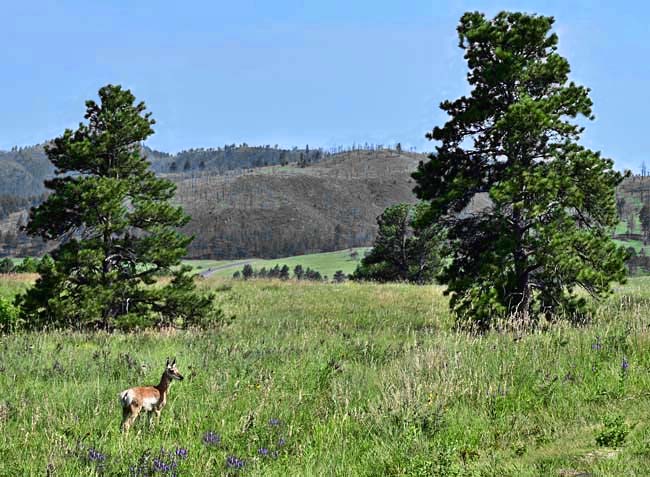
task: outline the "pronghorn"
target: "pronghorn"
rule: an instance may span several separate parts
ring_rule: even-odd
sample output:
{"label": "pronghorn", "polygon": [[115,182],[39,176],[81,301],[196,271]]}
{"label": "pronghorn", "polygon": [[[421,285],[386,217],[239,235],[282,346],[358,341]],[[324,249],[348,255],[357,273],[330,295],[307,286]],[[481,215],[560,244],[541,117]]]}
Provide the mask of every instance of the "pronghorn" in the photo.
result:
{"label": "pronghorn", "polygon": [[119,394],[120,400],[123,410],[123,418],[121,427],[124,432],[128,431],[131,426],[142,410],[155,413],[157,420],[159,420],[161,411],[166,403],[168,390],[172,380],[182,380],[184,379],[176,367],[176,358],[170,363],[169,358],[167,358],[166,366],[159,384],[155,386],[149,386],[133,387],[124,391]]}

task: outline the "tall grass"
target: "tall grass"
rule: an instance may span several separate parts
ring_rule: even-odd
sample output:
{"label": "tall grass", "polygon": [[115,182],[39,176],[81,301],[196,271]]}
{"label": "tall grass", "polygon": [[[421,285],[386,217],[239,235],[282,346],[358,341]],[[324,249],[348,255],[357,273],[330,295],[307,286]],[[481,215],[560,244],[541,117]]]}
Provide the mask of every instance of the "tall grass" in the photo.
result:
{"label": "tall grass", "polygon": [[[178,475],[308,476],[313,475],[555,476],[588,473],[595,476],[650,475],[650,427],[648,421],[650,295],[648,279],[634,279],[601,306],[593,324],[578,329],[559,324],[534,333],[493,333],[480,337],[455,332],[441,288],[405,285],[323,284],[270,281],[231,282],[213,279],[201,283],[218,291],[218,300],[226,315],[225,323],[212,330],[105,334],[35,333],[0,337],[0,475],[125,475],[147,457],[176,462]],[[157,383],[167,356],[175,356],[185,380],[172,386],[160,423],[152,427],[141,417],[127,436],[120,434],[118,392],[131,386]],[[621,416],[629,434],[618,448],[601,447],[596,439],[611,416]],[[187,449],[187,458],[160,456],[160,447],[180,455]],[[21,288],[5,280],[0,287],[7,294]]]}

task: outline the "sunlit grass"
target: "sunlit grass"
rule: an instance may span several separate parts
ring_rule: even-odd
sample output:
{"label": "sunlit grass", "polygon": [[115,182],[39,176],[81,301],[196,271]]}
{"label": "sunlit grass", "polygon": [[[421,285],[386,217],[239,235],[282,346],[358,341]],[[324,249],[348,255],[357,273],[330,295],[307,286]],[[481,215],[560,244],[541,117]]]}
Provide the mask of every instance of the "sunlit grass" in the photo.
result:
{"label": "sunlit grass", "polygon": [[260,259],[254,258],[223,261],[203,260],[184,260],[185,263],[195,268],[197,273],[210,269],[222,267],[222,269],[214,272],[213,276],[224,278],[232,277],[233,273],[242,269],[244,263],[248,263],[257,270],[264,268],[269,269],[277,265],[281,267],[286,264],[290,269],[292,274],[296,265],[301,265],[304,269],[309,268],[317,271],[331,279],[336,271],[340,270],[347,274],[351,274],[355,269],[369,247],[356,248],[338,251],[301,255],[276,259]]}
{"label": "sunlit grass", "polygon": [[[0,431],[0,475],[45,475],[49,464],[53,475],[126,475],[146,450],[187,448],[187,459],[178,462],[180,475],[400,475],[553,476],[589,473],[595,476],[650,475],[650,428],[646,401],[650,395],[650,278],[633,279],[600,307],[594,323],[578,329],[560,323],[532,333],[493,333],[480,337],[455,332],[440,286],[325,284],[288,281],[232,281],[215,278],[201,281],[201,286],[214,289],[227,319],[221,327],[204,331],[174,331],[121,334],[34,333],[0,337]],[[175,356],[186,379],[173,385],[160,424],[150,430],[145,418],[137,422],[129,436],[120,435],[118,392],[133,385],[157,383],[167,356]],[[619,449],[600,448],[594,439],[606,416],[622,415],[632,431]],[[0,281],[0,291],[9,295],[22,289],[29,280],[13,278]],[[226,467],[229,455],[245,462],[240,470]],[[207,444],[202,439],[209,430],[220,436],[219,443]],[[89,459],[90,447],[106,457],[100,462]]]}

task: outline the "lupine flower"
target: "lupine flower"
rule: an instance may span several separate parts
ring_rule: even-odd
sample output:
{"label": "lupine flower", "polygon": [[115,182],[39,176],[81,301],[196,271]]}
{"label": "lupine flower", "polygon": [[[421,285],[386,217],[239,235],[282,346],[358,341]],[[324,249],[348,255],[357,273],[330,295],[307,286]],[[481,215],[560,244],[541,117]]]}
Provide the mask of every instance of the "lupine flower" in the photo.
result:
{"label": "lupine flower", "polygon": [[203,442],[208,445],[215,445],[220,443],[221,441],[221,437],[213,431],[209,431],[204,434],[203,438]]}
{"label": "lupine flower", "polygon": [[624,355],[622,362],[621,367],[624,372],[629,368],[629,362],[628,362],[626,357]]}
{"label": "lupine flower", "polygon": [[169,472],[167,471],[171,470],[171,466],[165,462],[157,458],[153,460],[153,469],[156,471],[165,472]]}
{"label": "lupine flower", "polygon": [[176,456],[180,457],[182,459],[186,459],[188,456],[188,450],[184,448],[177,448],[175,452]]}
{"label": "lupine flower", "polygon": [[601,350],[602,346],[600,342],[600,337],[596,337],[596,342],[591,345],[592,350],[598,351]]}
{"label": "lupine flower", "polygon": [[269,420],[269,425],[274,426],[279,426],[281,422],[280,421],[280,420],[276,418],[272,418],[270,419]]}
{"label": "lupine flower", "polygon": [[105,459],[105,455],[93,448],[90,448],[88,453],[88,457],[90,461],[99,462],[103,462]]}
{"label": "lupine flower", "polygon": [[226,466],[227,468],[236,469],[240,469],[245,465],[244,461],[240,459],[235,456],[228,456],[226,460]]}
{"label": "lupine flower", "polygon": [[279,446],[277,447],[281,447],[284,446],[286,444],[286,440],[284,438],[280,438],[277,445]]}
{"label": "lupine flower", "polygon": [[269,452],[269,449],[263,447],[258,450],[258,453],[263,456],[268,456]]}
{"label": "lupine flower", "polygon": [[188,455],[188,449],[176,447],[175,450],[167,450],[163,447],[161,447],[157,457],[153,457],[149,451],[146,451],[140,456],[138,465],[129,467],[130,474],[134,477],[145,477],[162,474],[171,477],[178,477],[178,473],[176,469],[179,467],[179,459],[182,460],[186,459]]}

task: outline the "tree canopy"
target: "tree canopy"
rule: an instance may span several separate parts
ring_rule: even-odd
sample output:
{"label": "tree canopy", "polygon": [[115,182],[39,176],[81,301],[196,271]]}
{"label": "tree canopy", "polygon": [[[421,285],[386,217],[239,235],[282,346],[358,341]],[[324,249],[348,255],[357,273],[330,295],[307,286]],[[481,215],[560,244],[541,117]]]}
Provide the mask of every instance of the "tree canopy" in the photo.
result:
{"label": "tree canopy", "polygon": [[[211,309],[212,296],[199,296],[186,268],[178,266],[191,240],[177,230],[189,220],[180,207],[171,204],[175,189],[173,182],[155,177],[141,151],[141,143],[152,134],[154,121],[143,102],[136,103],[133,94],[119,86],[107,85],[99,90],[100,102],[87,101],[85,119],[75,131],[67,130],[46,148],[47,156],[56,168],[57,175],[44,183],[51,192],[46,201],[31,210],[28,233],[60,242],[51,259],[39,265],[40,277],[33,288],[18,299],[25,324],[35,328],[50,326],[91,326],[110,327],[182,322],[188,324],[205,316]],[[172,274],[173,278],[165,286],[155,285],[160,274]]]}
{"label": "tree canopy", "polygon": [[[610,291],[610,282],[625,280],[624,253],[609,237],[609,231],[616,223],[615,188],[623,177],[613,169],[613,161],[580,145],[578,141],[583,130],[576,118],[594,119],[588,89],[569,80],[570,63],[557,52],[558,36],[552,32],[553,17],[504,12],[491,19],[477,12],[463,14],[457,29],[460,48],[464,51],[469,71],[467,76],[472,92],[453,101],[445,101],[439,106],[450,118],[443,126],[436,127],[426,137],[439,143],[428,162],[420,164],[413,176],[417,183],[415,195],[431,204],[423,219],[424,223],[440,222],[446,226],[451,251],[450,262],[440,277],[451,296],[450,305],[461,321],[485,329],[496,316],[515,316],[522,320],[565,316],[578,321],[588,313],[587,300],[575,292],[580,287],[595,297]],[[476,197],[486,197],[487,206],[476,207]]]}
{"label": "tree canopy", "polygon": [[433,227],[416,228],[417,219],[424,209],[422,204],[416,206],[408,204],[397,204],[386,209],[377,219],[379,230],[372,248],[357,267],[351,278],[355,280],[370,280],[379,282],[400,281],[407,281],[421,284],[433,281],[434,277],[438,273],[440,264],[439,253],[440,240],[437,228]]}

